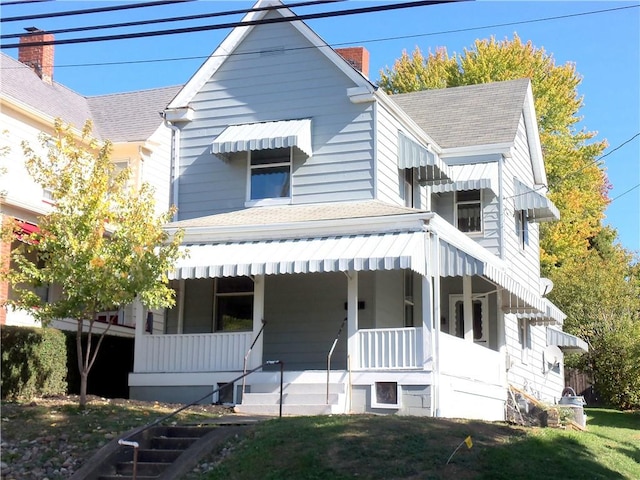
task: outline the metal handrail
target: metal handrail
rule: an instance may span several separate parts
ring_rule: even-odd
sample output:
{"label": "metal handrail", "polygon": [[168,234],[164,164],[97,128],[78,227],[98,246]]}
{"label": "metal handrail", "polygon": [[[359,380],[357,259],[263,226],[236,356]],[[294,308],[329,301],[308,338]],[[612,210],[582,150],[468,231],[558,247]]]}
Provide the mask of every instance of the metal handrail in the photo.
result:
{"label": "metal handrail", "polygon": [[[243,373],[247,373],[247,368],[248,360],[252,352],[253,347],[254,347],[262,333],[265,327],[267,322],[262,318],[262,324],[261,328],[252,343],[244,357],[243,369]],[[242,394],[244,397],[245,391],[245,383],[246,377],[243,377],[242,388]]]}
{"label": "metal handrail", "polygon": [[327,371],[326,394],[326,404],[329,404],[330,377],[331,363],[331,358],[334,350],[336,346],[342,331],[347,321],[347,317],[345,317],[334,339],[333,343],[327,356]]}
{"label": "metal handrail", "polygon": [[127,437],[122,438],[118,440],[118,444],[125,446],[130,446],[134,448],[133,471],[132,479],[136,480],[137,460],[137,455],[139,447],[139,443],[135,441],[130,440],[130,436],[137,435],[173,417],[184,410],[198,404],[207,398],[220,391],[234,384],[239,380],[244,378],[254,372],[261,369],[265,366],[279,364],[280,366],[280,382],[279,417],[282,418],[283,390],[283,381],[284,363],[280,360],[273,361],[268,361],[257,367],[246,372],[232,380],[208,393],[204,396],[190,403],[183,406],[164,416],[159,418],[136,431]]}

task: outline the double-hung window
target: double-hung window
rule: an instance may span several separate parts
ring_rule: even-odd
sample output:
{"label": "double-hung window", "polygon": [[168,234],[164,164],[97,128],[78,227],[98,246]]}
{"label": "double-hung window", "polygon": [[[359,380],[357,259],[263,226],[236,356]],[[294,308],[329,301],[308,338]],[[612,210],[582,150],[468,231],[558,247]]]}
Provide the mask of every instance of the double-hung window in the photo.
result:
{"label": "double-hung window", "polygon": [[524,250],[527,245],[529,240],[528,237],[529,234],[528,229],[528,220],[527,216],[526,211],[522,210],[517,210],[515,213],[515,217],[516,233],[518,240],[519,245],[521,250]]}
{"label": "double-hung window", "polygon": [[259,150],[249,151],[249,182],[248,201],[255,202],[271,199],[289,199],[291,195],[292,148],[276,148],[278,149]]}
{"label": "double-hung window", "polygon": [[469,191],[457,191],[455,197],[455,203],[456,225],[459,230],[466,233],[482,233],[482,211],[481,190],[471,190]]}

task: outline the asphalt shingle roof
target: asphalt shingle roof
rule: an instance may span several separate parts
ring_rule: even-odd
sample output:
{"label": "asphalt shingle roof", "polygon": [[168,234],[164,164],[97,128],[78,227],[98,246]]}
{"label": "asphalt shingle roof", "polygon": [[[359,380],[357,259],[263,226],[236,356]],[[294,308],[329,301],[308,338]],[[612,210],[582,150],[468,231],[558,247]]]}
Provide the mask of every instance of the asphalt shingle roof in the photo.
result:
{"label": "asphalt shingle roof", "polygon": [[182,87],[176,86],[90,97],[83,96],[54,81],[51,85],[44,82],[34,73],[32,69],[6,54],[0,54],[0,90],[2,94],[12,98],[44,114],[54,118],[60,118],[80,129],[89,118],[93,123],[93,133],[97,138],[114,142],[145,141],[163,121],[159,114]]}
{"label": "asphalt shingle roof", "polygon": [[529,83],[529,79],[516,80],[416,92],[394,95],[389,97],[398,105],[428,134],[443,148],[459,147],[505,143],[512,142],[516,135],[518,124],[523,108]]}
{"label": "asphalt shingle roof", "polygon": [[168,227],[182,228],[199,227],[217,227],[262,225],[329,220],[364,218],[370,217],[420,213],[420,210],[400,206],[387,204],[377,200],[346,202],[256,207],[225,213],[174,222],[169,224]]}

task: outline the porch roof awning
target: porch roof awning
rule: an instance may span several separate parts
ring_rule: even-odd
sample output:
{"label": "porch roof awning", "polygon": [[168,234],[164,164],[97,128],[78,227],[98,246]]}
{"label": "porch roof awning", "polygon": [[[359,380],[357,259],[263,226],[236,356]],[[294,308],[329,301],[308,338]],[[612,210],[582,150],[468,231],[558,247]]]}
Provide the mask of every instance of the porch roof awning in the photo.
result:
{"label": "porch roof awning", "polygon": [[411,232],[368,234],[359,235],[224,243],[182,246],[182,250],[188,249],[188,257],[179,261],[174,270],[169,276],[173,279],[185,279],[260,275],[349,271],[364,271],[410,269],[425,275],[425,235],[422,231]]}
{"label": "porch roof awning", "polygon": [[437,193],[472,190],[489,189],[497,196],[499,189],[498,163],[493,162],[491,163],[482,163],[466,165],[453,165],[450,167],[453,181],[448,183],[441,183],[432,185],[432,192]]}
{"label": "porch roof awning", "polygon": [[532,316],[539,315],[548,320],[548,323],[561,323],[564,318],[562,312],[550,302],[513,278],[504,270],[488,259],[482,260],[471,255],[445,241],[440,241],[440,275],[444,277],[451,277],[467,275],[472,275],[484,276],[503,289],[501,307],[504,312]]}
{"label": "porch roof awning", "polygon": [[529,218],[533,221],[537,222],[542,221],[557,220],[560,218],[560,214],[556,206],[545,196],[516,179],[515,178],[514,210],[525,210]]}
{"label": "porch roof awning", "polygon": [[573,353],[588,352],[588,344],[583,340],[578,337],[562,331],[552,328],[547,328],[547,345],[555,345],[561,348],[563,351]]}
{"label": "porch roof awning", "polygon": [[307,119],[289,120],[256,123],[228,126],[214,141],[211,146],[212,154],[226,155],[236,152],[256,150],[296,147],[309,156],[312,155],[311,120]]}
{"label": "porch roof awning", "polygon": [[414,168],[418,169],[418,182],[425,183],[441,181],[450,181],[452,177],[451,168],[437,155],[399,131],[398,134],[398,167],[401,169],[407,169]]}

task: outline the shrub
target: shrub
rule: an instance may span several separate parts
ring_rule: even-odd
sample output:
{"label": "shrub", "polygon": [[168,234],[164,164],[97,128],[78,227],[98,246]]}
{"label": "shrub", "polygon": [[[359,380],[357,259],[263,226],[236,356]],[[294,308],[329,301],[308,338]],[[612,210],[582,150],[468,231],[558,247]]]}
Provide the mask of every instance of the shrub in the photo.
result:
{"label": "shrub", "polygon": [[0,329],[0,337],[2,349],[1,361],[1,395],[3,399],[29,399],[35,396],[48,396],[65,394],[67,387],[66,376],[67,370],[66,366],[67,354],[64,335],[61,331],[50,328],[34,328],[3,326]]}

